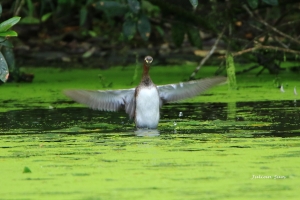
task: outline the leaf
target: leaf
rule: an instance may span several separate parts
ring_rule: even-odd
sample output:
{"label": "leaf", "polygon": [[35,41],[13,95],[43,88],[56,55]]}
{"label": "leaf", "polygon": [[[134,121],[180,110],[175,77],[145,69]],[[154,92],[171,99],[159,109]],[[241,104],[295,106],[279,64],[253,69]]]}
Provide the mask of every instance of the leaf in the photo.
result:
{"label": "leaf", "polygon": [[12,73],[14,71],[16,71],[15,58],[13,50],[11,47],[4,46],[3,48],[2,46],[2,53],[6,61],[7,65],[10,70],[8,70]]}
{"label": "leaf", "polygon": [[87,7],[83,6],[80,10],[80,24],[79,22],[80,26],[83,26],[86,21],[88,13]]}
{"label": "leaf", "polygon": [[12,30],[9,30],[5,32],[0,32],[0,37],[14,37],[18,36],[17,32],[16,32]]}
{"label": "leaf", "polygon": [[91,57],[94,53],[96,49],[97,48],[93,47],[92,48],[85,52],[82,56],[83,58],[87,58]]}
{"label": "leaf", "polygon": [[20,22],[20,23],[25,24],[39,24],[40,23],[39,19],[34,17],[28,16],[23,18],[22,19]]}
{"label": "leaf", "polygon": [[137,28],[140,34],[143,39],[143,40],[147,41],[150,35],[151,31],[151,25],[147,16],[145,15],[141,15],[141,16],[137,23]]}
{"label": "leaf", "polygon": [[192,26],[187,26],[187,32],[188,38],[191,44],[196,47],[200,49],[201,47],[202,49],[202,41],[199,31],[196,27]]}
{"label": "leaf", "polygon": [[123,27],[123,33],[126,39],[131,40],[134,36],[136,32],[136,24],[134,20],[130,18],[129,18],[124,22]]}
{"label": "leaf", "polygon": [[110,17],[119,16],[125,15],[128,10],[128,8],[124,5],[118,2],[112,1],[100,1],[95,4],[95,8],[102,11],[106,13],[106,15]]}
{"label": "leaf", "polygon": [[4,32],[11,28],[13,26],[20,21],[21,18],[19,17],[13,17],[5,21],[0,24],[0,32]]}
{"label": "leaf", "polygon": [[42,22],[44,22],[48,20],[52,15],[52,12],[51,12],[44,14],[41,19]]}
{"label": "leaf", "polygon": [[263,0],[263,2],[269,5],[273,6],[277,6],[278,4],[278,0]]}
{"label": "leaf", "polygon": [[95,31],[89,30],[88,33],[91,37],[96,37],[97,35],[97,33]]}
{"label": "leaf", "polygon": [[256,9],[258,5],[258,0],[247,0],[247,1],[249,5],[252,9]]}
{"label": "leaf", "polygon": [[136,14],[138,13],[141,7],[140,4],[140,2],[136,0],[127,0],[129,6],[132,12]]}
{"label": "leaf", "polygon": [[2,53],[0,51],[0,80],[4,82],[6,82],[7,79],[9,74],[8,66],[4,57]]}
{"label": "leaf", "polygon": [[12,43],[8,40],[7,39],[6,37],[0,37],[0,46],[4,46],[1,48],[6,47],[13,48],[13,47]]}
{"label": "leaf", "polygon": [[31,0],[27,0],[28,11],[29,13],[28,12],[29,16],[31,16],[32,17],[34,13],[34,6]]}
{"label": "leaf", "polygon": [[185,31],[185,25],[183,23],[179,22],[176,22],[172,24],[172,36],[174,44],[178,47],[180,47],[181,46],[184,39]]}
{"label": "leaf", "polygon": [[158,25],[156,26],[155,27],[157,31],[160,35],[161,36],[163,37],[164,35],[164,30]]}
{"label": "leaf", "polygon": [[[3,45],[3,43],[8,39],[4,37],[0,37],[0,45]],[[1,49],[1,46],[0,47]]]}
{"label": "leaf", "polygon": [[194,9],[196,9],[198,5],[198,0],[189,0]]}

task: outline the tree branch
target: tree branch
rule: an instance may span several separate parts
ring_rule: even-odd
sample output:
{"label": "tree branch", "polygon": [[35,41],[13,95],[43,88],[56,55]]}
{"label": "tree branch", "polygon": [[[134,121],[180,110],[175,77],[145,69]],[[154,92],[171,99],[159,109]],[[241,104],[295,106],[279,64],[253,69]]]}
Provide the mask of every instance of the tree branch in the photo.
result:
{"label": "tree branch", "polygon": [[217,46],[217,45],[219,42],[224,33],[225,29],[226,29],[224,25],[224,27],[222,31],[219,35],[217,39],[211,49],[207,54],[200,62],[199,64],[195,69],[191,75],[190,74],[189,80],[191,80],[195,79],[195,76],[203,65],[211,56],[214,52]]}
{"label": "tree branch", "polygon": [[300,41],[280,31],[266,22],[266,21],[259,17],[256,17],[250,9],[245,5],[243,5],[243,8],[248,12],[250,16],[255,18],[258,21],[270,29],[274,32],[275,32],[284,37],[289,39],[294,42],[298,44],[300,44]]}
{"label": "tree branch", "polygon": [[[270,50],[286,52],[286,53],[299,54],[300,56],[300,51],[292,50],[284,48],[279,47],[269,46],[257,45],[257,46],[243,50],[233,53],[232,52],[232,56],[239,56],[246,53],[255,51],[261,49]],[[220,56],[217,58],[221,59],[225,58],[225,56]]]}

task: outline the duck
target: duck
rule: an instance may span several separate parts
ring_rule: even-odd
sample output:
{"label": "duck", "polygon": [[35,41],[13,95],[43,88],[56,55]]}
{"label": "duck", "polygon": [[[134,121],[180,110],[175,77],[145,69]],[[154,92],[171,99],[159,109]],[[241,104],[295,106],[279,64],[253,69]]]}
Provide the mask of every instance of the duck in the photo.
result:
{"label": "duck", "polygon": [[158,126],[160,118],[160,109],[163,104],[174,102],[193,97],[215,86],[226,82],[227,78],[222,76],[218,76],[185,82],[163,85],[155,85],[150,76],[149,71],[153,58],[147,55],[144,59],[142,79],[136,88],[113,90],[93,90],[71,89],[64,90],[64,94],[68,97],[77,102],[86,105],[92,109],[102,111],[118,111],[124,109],[129,116],[130,119],[134,119],[135,124],[137,129],[156,129]]}

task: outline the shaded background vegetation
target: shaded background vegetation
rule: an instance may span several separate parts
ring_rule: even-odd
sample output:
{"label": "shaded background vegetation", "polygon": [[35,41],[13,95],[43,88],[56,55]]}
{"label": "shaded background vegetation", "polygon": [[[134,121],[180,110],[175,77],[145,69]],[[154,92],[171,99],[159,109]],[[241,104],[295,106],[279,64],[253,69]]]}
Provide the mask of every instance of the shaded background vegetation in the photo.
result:
{"label": "shaded background vegetation", "polygon": [[[87,66],[103,68],[109,68],[110,66],[131,64],[148,54],[153,55],[157,64],[164,64],[185,63],[186,61],[199,62],[203,57],[213,55],[208,61],[212,64],[223,66],[225,62],[223,57],[226,52],[231,52],[235,58],[235,61],[256,63],[253,67],[244,70],[244,72],[260,67],[267,70],[271,73],[278,74],[281,70],[280,63],[286,60],[297,61],[300,49],[300,0],[205,0],[201,1],[193,0],[117,0],[113,1],[93,0],[3,0],[1,3],[3,8],[1,21],[14,16],[22,16],[21,21],[13,28],[19,34],[17,38],[10,38],[15,47],[14,48],[18,65],[54,65]],[[215,73],[222,73],[222,67]],[[300,69],[297,65],[292,70]]]}

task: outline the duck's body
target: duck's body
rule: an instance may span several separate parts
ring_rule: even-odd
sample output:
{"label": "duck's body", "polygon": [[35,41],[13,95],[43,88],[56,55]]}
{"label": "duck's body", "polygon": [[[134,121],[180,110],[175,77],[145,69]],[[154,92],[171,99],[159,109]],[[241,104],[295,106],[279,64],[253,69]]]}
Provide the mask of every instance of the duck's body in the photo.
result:
{"label": "duck's body", "polygon": [[160,117],[160,111],[159,113],[160,108],[159,104],[160,104],[159,94],[157,89],[155,85],[154,87],[141,87],[136,89],[139,93],[139,94],[136,98],[135,119],[135,123],[137,127],[142,128],[156,128],[158,125]]}
{"label": "duck's body", "polygon": [[90,90],[66,90],[64,94],[76,101],[87,105],[93,109],[105,111],[116,111],[124,108],[126,113],[128,114],[130,118],[134,118],[135,122],[137,128],[148,128],[153,129],[157,128],[159,122],[160,116],[159,110],[163,103],[177,101],[192,97],[214,86],[226,81],[226,77],[216,77],[181,83],[157,86],[153,83],[149,75],[149,69],[150,65],[153,60],[151,56],[146,56],[144,64],[144,69],[142,79],[140,83],[136,88],[121,90],[98,90],[94,91]]}

